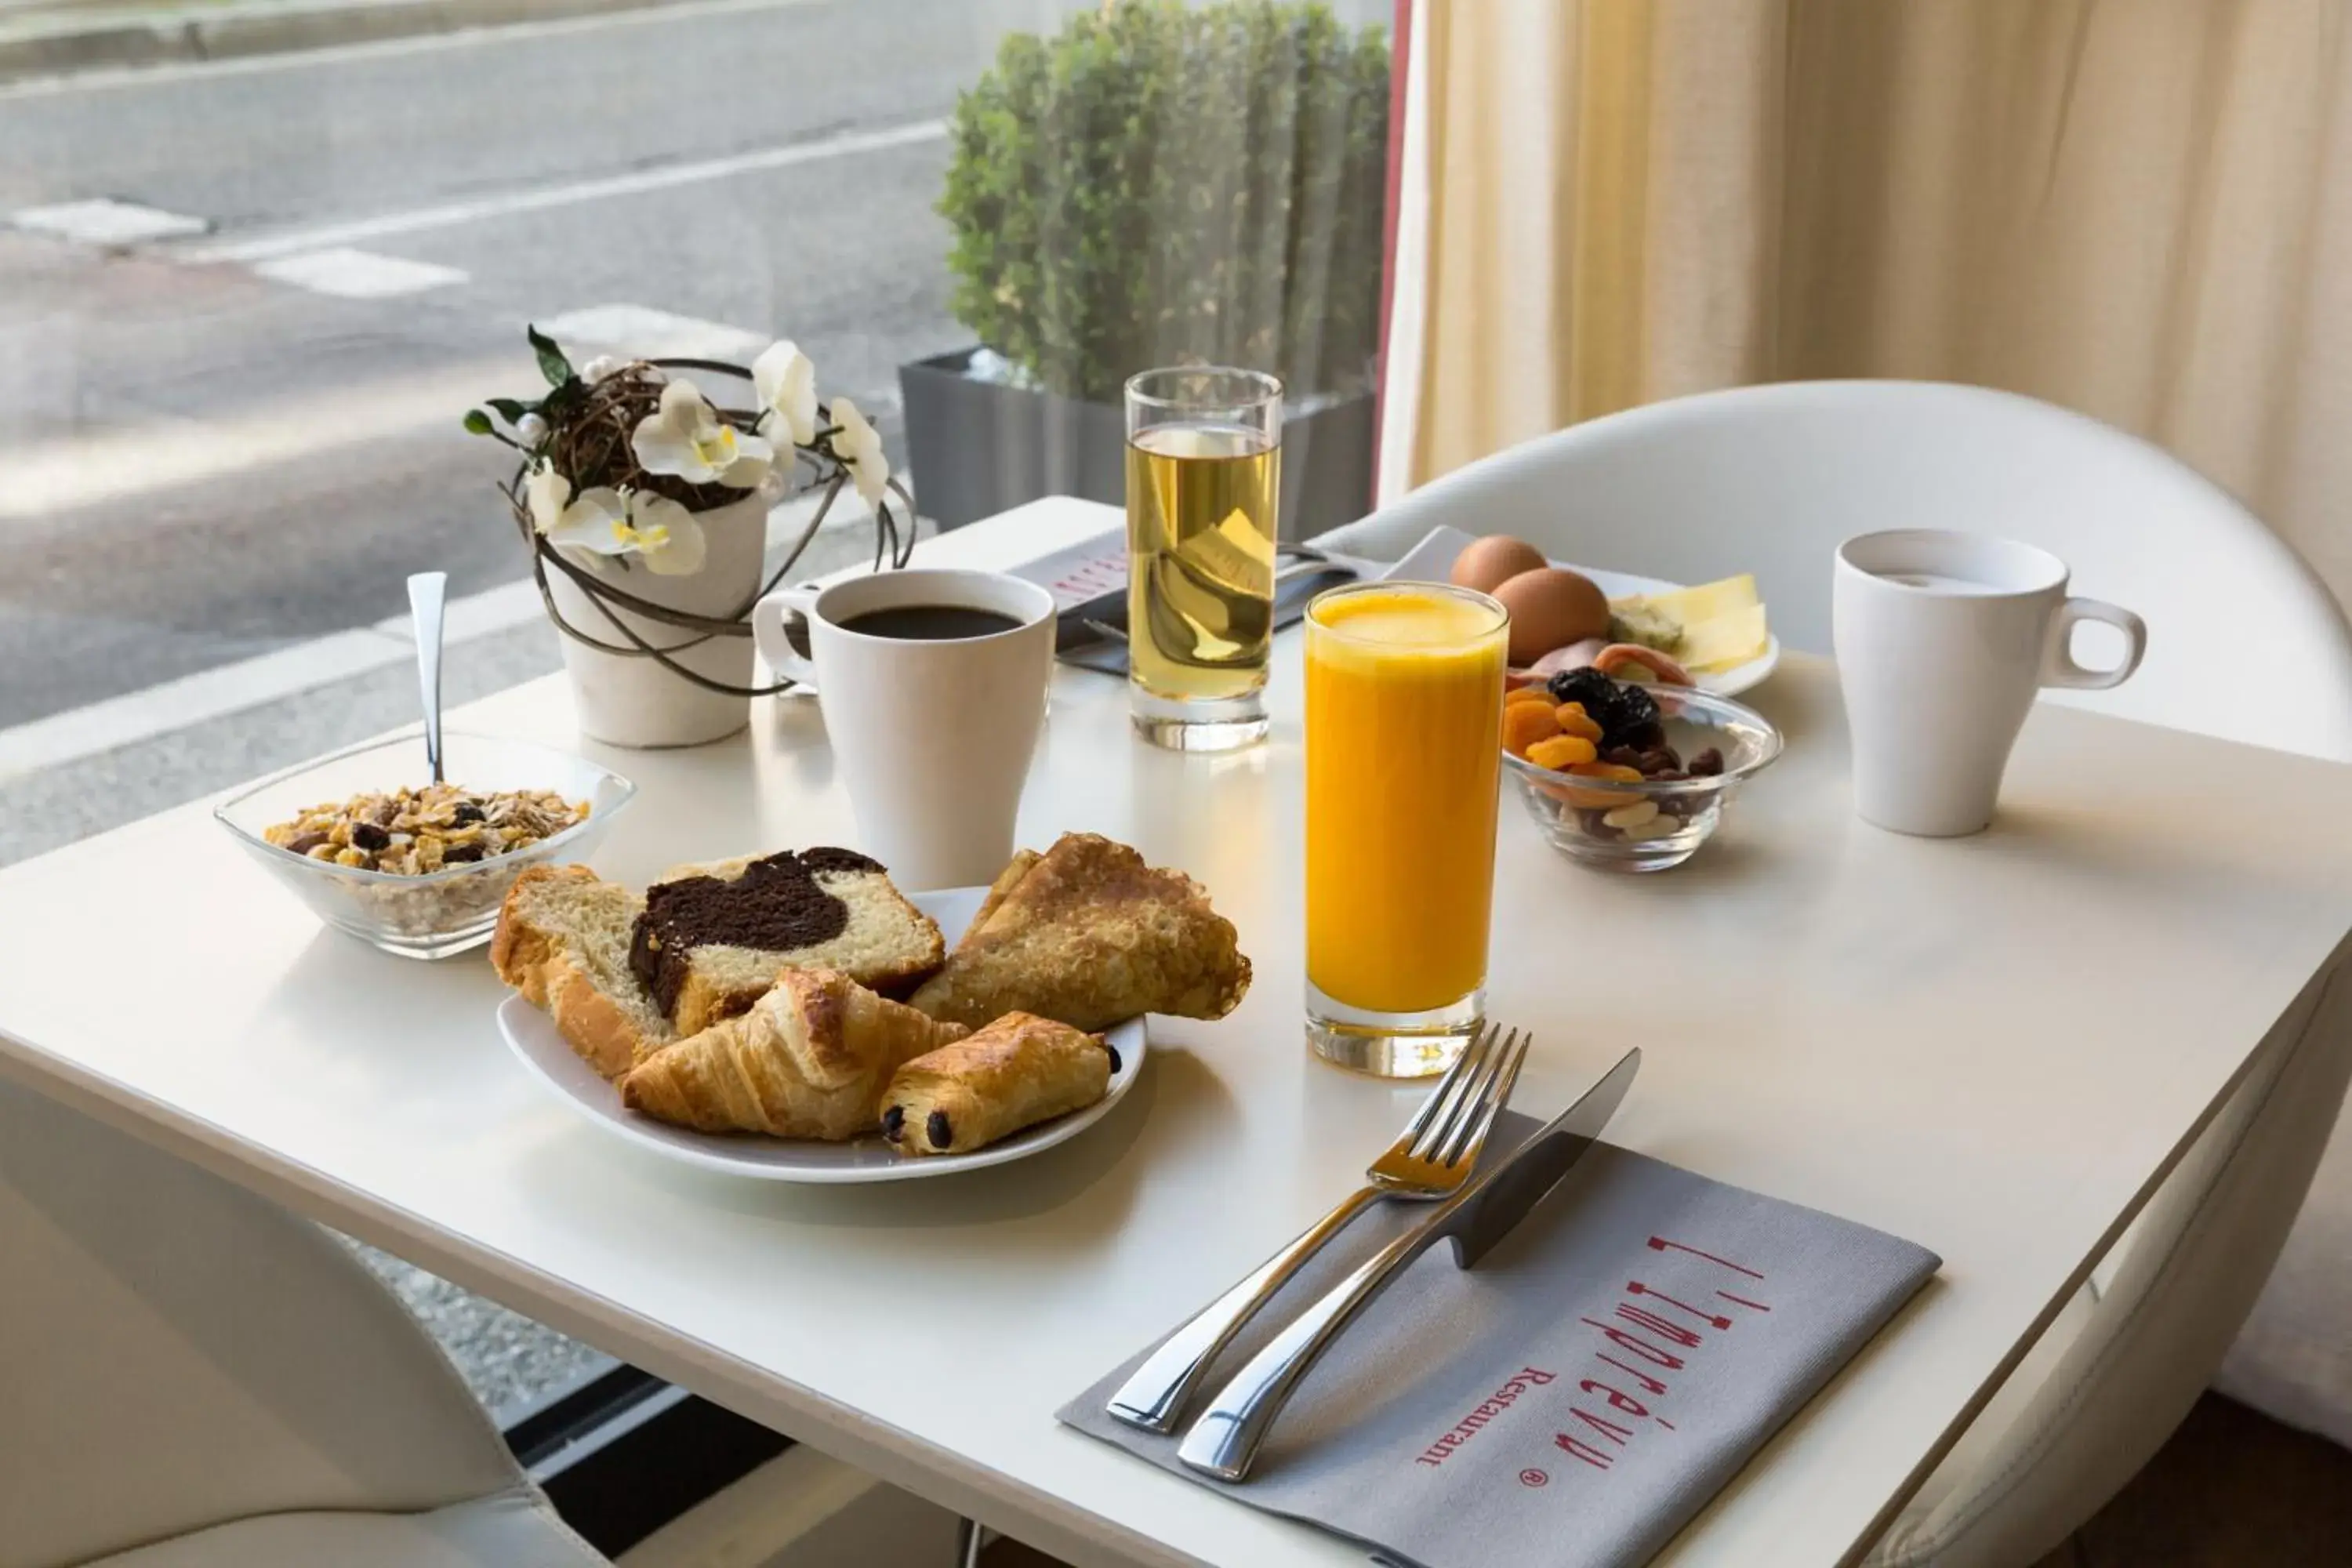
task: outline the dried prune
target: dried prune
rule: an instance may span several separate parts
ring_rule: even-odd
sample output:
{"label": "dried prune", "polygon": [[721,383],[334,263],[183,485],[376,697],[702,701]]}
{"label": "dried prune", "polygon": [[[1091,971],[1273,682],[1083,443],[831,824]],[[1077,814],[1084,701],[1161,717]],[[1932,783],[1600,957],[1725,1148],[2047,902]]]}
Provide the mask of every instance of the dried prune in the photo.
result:
{"label": "dried prune", "polygon": [[[1610,717],[1600,719],[1610,744],[1630,744],[1646,750],[1664,742],[1658,705],[1648,690],[1637,684],[1619,684]],[[1646,731],[1657,731],[1654,740]]]}
{"label": "dried prune", "polygon": [[1636,752],[1654,750],[1665,744],[1658,705],[1647,689],[1636,683],[1621,683],[1590,666],[1553,675],[1547,689],[1558,703],[1580,702],[1589,717],[1602,729],[1601,753],[1606,758],[1613,750],[1629,747]]}
{"label": "dried prune", "polygon": [[1578,702],[1582,704],[1588,716],[1606,727],[1605,710],[1613,708],[1617,696],[1617,683],[1593,667],[1585,666],[1555,673],[1548,684],[1548,689],[1556,703]]}
{"label": "dried prune", "polygon": [[1719,748],[1710,746],[1703,750],[1691,758],[1688,764],[1689,772],[1695,776],[1714,776],[1721,774],[1725,767],[1725,759]]}

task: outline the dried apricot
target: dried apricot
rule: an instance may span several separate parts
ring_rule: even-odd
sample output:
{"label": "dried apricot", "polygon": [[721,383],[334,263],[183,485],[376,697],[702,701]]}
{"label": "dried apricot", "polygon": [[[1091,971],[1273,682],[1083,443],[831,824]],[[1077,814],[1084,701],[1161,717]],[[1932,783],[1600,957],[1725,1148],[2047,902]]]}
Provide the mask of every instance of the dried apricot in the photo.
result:
{"label": "dried apricot", "polygon": [[1598,752],[1591,740],[1570,734],[1560,734],[1533,743],[1526,752],[1526,759],[1538,766],[1556,771],[1563,770],[1574,764],[1593,762]]}
{"label": "dried apricot", "polygon": [[1549,706],[1554,702],[1546,688],[1538,684],[1507,691],[1504,701],[1506,708],[1517,703],[1529,701],[1539,701]]}
{"label": "dried apricot", "polygon": [[1510,704],[1503,710],[1502,739],[1505,749],[1517,755],[1526,756],[1529,746],[1538,742],[1559,735],[1559,727],[1551,708],[1547,705],[1529,702]]}
{"label": "dried apricot", "polygon": [[1598,744],[1603,739],[1603,730],[1600,723],[1588,715],[1581,702],[1569,702],[1555,709],[1555,716],[1562,733],[1576,736]]}

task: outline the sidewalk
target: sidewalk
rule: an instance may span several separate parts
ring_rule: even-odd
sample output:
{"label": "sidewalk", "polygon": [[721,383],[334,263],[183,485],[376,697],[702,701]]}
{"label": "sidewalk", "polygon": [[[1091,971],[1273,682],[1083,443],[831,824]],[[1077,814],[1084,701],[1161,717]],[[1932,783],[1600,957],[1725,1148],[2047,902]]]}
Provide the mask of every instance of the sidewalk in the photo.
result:
{"label": "sidewalk", "polygon": [[525,23],[541,23],[653,6],[694,4],[699,0],[0,0],[0,81],[103,68],[202,62]]}

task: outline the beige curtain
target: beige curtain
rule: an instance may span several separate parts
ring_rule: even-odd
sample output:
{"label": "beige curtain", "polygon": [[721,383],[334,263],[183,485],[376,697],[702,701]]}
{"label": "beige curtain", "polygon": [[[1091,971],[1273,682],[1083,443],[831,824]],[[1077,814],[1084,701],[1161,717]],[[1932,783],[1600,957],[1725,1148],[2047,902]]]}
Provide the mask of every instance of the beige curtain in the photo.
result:
{"label": "beige curtain", "polygon": [[1408,194],[1391,356],[1389,479],[1418,482],[1544,431],[1646,401],[1757,380],[1899,375],[1987,384],[2060,402],[2153,438],[2242,497],[2309,557],[2343,598],[2352,590],[2352,0],[1422,0],[1413,47],[1421,189]]}

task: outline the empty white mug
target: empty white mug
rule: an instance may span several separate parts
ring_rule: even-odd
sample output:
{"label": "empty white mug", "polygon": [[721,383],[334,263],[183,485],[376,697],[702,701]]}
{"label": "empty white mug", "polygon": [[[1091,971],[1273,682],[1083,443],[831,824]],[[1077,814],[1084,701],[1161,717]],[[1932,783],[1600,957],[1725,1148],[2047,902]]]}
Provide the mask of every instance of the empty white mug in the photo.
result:
{"label": "empty white mug", "polygon": [[[1866,821],[1901,833],[1951,837],[1980,831],[1990,822],[2011,749],[2037,691],[2045,685],[2101,690],[2119,684],[2136,670],[2146,648],[2146,627],[2139,616],[2101,600],[2068,596],[2069,567],[2059,557],[2032,545],[1992,537],[1937,530],[1902,530],[1862,535],[1845,542],[1836,553],[1832,635],[1850,732],[1855,809]],[[2129,645],[2120,663],[2108,669],[2091,669],[2074,659],[2070,645],[2074,626],[2088,619],[2118,627]]]}
{"label": "empty white mug", "polygon": [[[880,861],[902,888],[916,889],[988,884],[1012,858],[1018,803],[1044,719],[1054,650],[1055,604],[1045,588],[1005,574],[974,570],[910,569],[848,579],[823,589],[792,588],[766,596],[753,609],[752,625],[759,652],[777,673],[814,688],[858,826],[861,850]],[[1007,624],[968,636],[876,635],[850,625],[877,613],[923,607],[984,613]],[[803,658],[787,638],[787,618],[796,614],[807,621],[810,657]]]}

